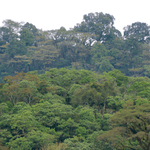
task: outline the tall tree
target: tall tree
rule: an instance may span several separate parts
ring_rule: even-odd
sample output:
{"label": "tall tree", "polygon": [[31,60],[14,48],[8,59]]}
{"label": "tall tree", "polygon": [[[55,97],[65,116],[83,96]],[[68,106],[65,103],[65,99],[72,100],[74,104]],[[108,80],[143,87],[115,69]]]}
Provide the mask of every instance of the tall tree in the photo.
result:
{"label": "tall tree", "polygon": [[22,26],[23,22],[19,22],[21,23],[13,21],[9,19],[5,20],[3,22],[5,29],[6,27],[9,32],[8,35],[9,33],[9,37],[7,42],[10,42],[14,39],[18,38],[19,34],[20,31]]}
{"label": "tall tree", "polygon": [[[77,24],[74,28],[76,31],[85,32],[93,33],[97,35],[97,40],[100,41],[104,41],[108,40],[115,35],[120,36],[121,36],[121,35],[120,31],[116,30],[114,26],[113,26],[115,18],[113,18],[115,17],[109,14],[104,14],[101,12],[102,13],[95,12],[97,13],[89,13],[88,15],[84,15],[83,18],[83,22],[82,20],[81,24]],[[114,34],[115,33],[117,34]]]}
{"label": "tall tree", "polygon": [[133,25],[129,25],[126,27],[124,27],[124,37],[127,38],[134,37],[132,38],[137,38],[139,42],[144,43],[149,43],[150,39],[150,25],[149,27],[146,23],[136,22],[134,23],[131,24]]}
{"label": "tall tree", "polygon": [[30,31],[35,35],[38,30],[39,29],[35,28],[37,27],[32,24],[27,22],[23,27],[24,28],[28,29]]}
{"label": "tall tree", "polygon": [[34,41],[34,36],[32,32],[28,29],[26,28],[22,28],[22,30],[20,32],[21,36],[20,34],[20,38],[24,43],[25,41],[26,46],[32,46],[32,45]]}

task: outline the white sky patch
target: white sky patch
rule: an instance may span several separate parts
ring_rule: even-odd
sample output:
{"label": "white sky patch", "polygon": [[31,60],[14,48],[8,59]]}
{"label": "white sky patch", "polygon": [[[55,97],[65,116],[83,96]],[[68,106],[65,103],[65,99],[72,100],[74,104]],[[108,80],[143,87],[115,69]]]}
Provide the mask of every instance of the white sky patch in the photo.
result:
{"label": "white sky patch", "polygon": [[77,23],[81,23],[84,14],[99,12],[107,13],[114,16],[115,18],[115,22],[114,26],[123,33],[123,28],[126,26],[138,21],[140,22],[144,22],[150,25],[150,21],[149,17],[150,11],[149,7],[150,1],[148,0],[136,1],[138,0],[81,0],[41,0],[3,0],[1,1],[0,16],[0,26],[3,26],[2,21],[8,19],[10,19],[14,21],[20,22],[22,21],[31,23],[35,25],[38,29],[49,30],[58,29],[63,26],[64,27],[68,30],[69,29],[74,27]]}

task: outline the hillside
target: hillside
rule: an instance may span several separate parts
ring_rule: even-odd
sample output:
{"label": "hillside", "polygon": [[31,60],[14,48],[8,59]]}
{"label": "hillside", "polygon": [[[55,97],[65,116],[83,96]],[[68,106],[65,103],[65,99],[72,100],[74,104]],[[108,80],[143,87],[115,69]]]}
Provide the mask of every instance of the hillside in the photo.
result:
{"label": "hillside", "polygon": [[127,149],[138,149],[140,150],[148,148],[150,143],[149,137],[150,127],[149,129],[150,124],[149,120],[150,114],[150,79],[146,77],[127,77],[118,70],[111,71],[102,75],[86,70],[75,70],[73,69],[69,70],[65,68],[59,69],[53,68],[43,74],[39,75],[35,72],[24,73],[20,73],[15,76],[8,76],[4,78],[5,83],[1,84],[0,101],[0,137],[2,150],[6,146],[12,150],[42,149],[47,150],[56,149],[75,150],[79,149],[83,150],[85,149],[89,150],[108,149],[110,150],[121,149],[128,147]]}
{"label": "hillside", "polygon": [[149,52],[150,48],[149,43],[149,31],[150,27],[145,23],[136,22],[124,28],[124,36],[114,27],[114,18],[112,15],[100,13],[91,13],[84,16],[82,24],[77,24],[73,29],[67,30],[63,27],[58,30],[48,31],[44,31],[37,29],[35,25],[28,23],[23,24],[9,20],[4,20],[4,26],[0,28],[0,111],[0,149],[5,150],[100,150],[150,150],[150,93]]}
{"label": "hillside", "polygon": [[10,20],[4,20],[3,23],[4,24],[0,29],[0,80],[2,83],[2,77],[10,75],[15,75],[16,72],[26,72],[31,71],[38,70],[38,73],[43,73],[48,70],[52,68],[65,68],[84,69],[94,71],[101,73],[110,71],[114,69],[119,69],[123,73],[128,76],[150,76],[149,69],[150,71],[149,62],[150,54],[149,52],[150,48],[149,44],[150,36],[150,27],[146,23],[136,22],[124,28],[124,35],[121,35],[121,32],[114,27],[115,17],[109,14],[105,14],[101,13],[91,13],[83,16],[83,21],[79,24],[75,25],[73,29],[67,30],[63,27],[59,29],[55,30],[42,31],[42,30],[36,28],[36,26],[28,22],[24,24]]}

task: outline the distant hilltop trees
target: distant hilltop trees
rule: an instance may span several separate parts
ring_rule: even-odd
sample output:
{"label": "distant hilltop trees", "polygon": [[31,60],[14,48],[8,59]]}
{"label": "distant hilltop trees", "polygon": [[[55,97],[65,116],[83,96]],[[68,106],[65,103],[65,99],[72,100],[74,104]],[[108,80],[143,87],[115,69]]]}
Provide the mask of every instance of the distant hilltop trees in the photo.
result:
{"label": "distant hilltop trees", "polygon": [[63,27],[59,28],[61,29],[44,31],[36,28],[36,26],[30,23],[17,22],[10,20],[4,20],[3,25],[0,29],[0,81],[2,82],[4,76],[9,75],[15,75],[15,72],[25,72],[37,70],[40,74],[51,68],[63,68],[61,67],[80,69],[85,69],[95,71],[101,73],[110,71],[114,69],[118,69],[122,72],[129,76],[150,76],[149,72],[150,68],[149,58],[150,56],[149,52],[150,48],[149,44],[150,36],[150,27],[146,23],[136,22],[131,24],[124,28],[124,35],[122,35],[120,31],[114,27],[114,23],[115,19],[113,15],[101,13],[96,12],[83,15],[83,21],[75,25],[73,29],[67,30]]}

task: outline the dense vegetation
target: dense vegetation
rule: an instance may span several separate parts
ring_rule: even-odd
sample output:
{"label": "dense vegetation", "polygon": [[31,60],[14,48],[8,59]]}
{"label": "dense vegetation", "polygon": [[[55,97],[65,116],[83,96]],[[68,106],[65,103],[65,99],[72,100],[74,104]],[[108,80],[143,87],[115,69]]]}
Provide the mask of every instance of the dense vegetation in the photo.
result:
{"label": "dense vegetation", "polygon": [[122,36],[120,31],[114,27],[114,18],[112,15],[100,13],[91,13],[82,17],[84,21],[67,31],[63,26],[58,30],[43,31],[36,28],[33,24],[27,23],[20,23],[9,20],[4,20],[4,26],[0,28],[0,123],[0,149],[5,150],[78,150],[118,150],[150,150],[150,65],[149,61],[150,53],[149,54],[150,27],[145,23],[137,22],[124,28],[124,35]]}
{"label": "dense vegetation", "polygon": [[101,73],[110,71],[114,69],[119,69],[123,73],[128,76],[146,76],[150,77],[150,64],[149,60],[150,56],[150,48],[149,44],[150,38],[150,27],[146,23],[136,22],[124,28],[124,35],[122,36],[120,31],[114,27],[114,21],[115,19],[112,15],[100,13],[91,13],[87,15],[84,15],[82,23],[76,25],[73,29],[67,30],[63,27],[57,30],[42,31],[36,28],[36,26],[30,23],[21,23],[10,20],[4,20],[3,23],[4,24],[0,29],[0,81],[2,82],[2,77],[9,75],[15,75],[15,72],[26,72],[31,71],[38,70],[38,73],[43,73],[48,70],[52,68],[65,68],[84,69],[94,71]]}

